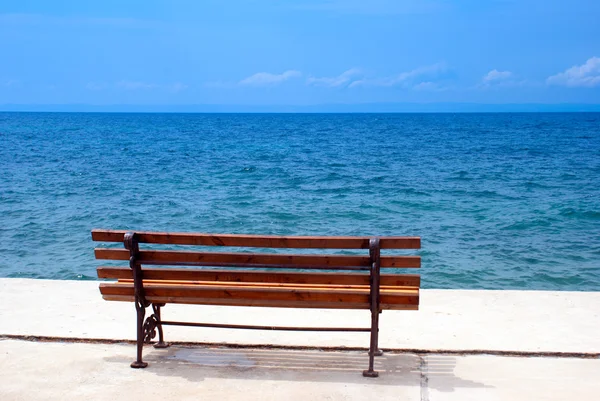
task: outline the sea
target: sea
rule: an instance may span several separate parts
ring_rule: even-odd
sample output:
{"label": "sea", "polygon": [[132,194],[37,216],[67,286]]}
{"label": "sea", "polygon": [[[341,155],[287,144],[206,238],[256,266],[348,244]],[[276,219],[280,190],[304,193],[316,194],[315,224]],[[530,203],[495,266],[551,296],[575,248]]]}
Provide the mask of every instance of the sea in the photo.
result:
{"label": "sea", "polygon": [[0,113],[0,276],[69,280],[95,280],[98,262],[94,258],[91,228],[194,232],[302,235],[368,235],[421,236],[422,275],[424,288],[600,291],[600,113],[324,114],[28,113]]}

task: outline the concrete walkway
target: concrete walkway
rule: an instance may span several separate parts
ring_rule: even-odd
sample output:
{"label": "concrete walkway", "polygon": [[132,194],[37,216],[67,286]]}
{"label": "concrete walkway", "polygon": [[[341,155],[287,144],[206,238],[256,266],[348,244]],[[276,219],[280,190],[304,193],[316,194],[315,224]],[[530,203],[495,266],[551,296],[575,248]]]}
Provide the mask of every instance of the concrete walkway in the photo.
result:
{"label": "concrete walkway", "polygon": [[[132,304],[102,301],[96,282],[0,279],[0,400],[60,400],[82,398],[110,401],[152,399],[293,400],[364,400],[597,400],[600,393],[600,339],[600,293],[512,291],[473,291],[423,290],[419,312],[385,311],[382,316],[380,344],[384,349],[396,350],[419,349],[412,352],[387,352],[375,361],[381,377],[374,379],[363,378],[361,374],[367,363],[366,351],[320,351],[328,347],[368,347],[368,334],[274,332],[166,327],[168,341],[205,343],[192,346],[176,345],[164,350],[145,347],[144,354],[150,366],[143,370],[129,369],[136,348],[131,344],[108,342],[134,339],[134,312]],[[365,311],[336,311],[167,305],[163,318],[176,320],[283,325],[369,326],[369,314]],[[485,352],[520,352],[531,355],[540,352],[581,354],[588,357],[510,357],[490,355]],[[307,346],[313,349],[234,348],[209,344]],[[55,337],[47,342],[27,341],[27,336]],[[434,350],[454,351],[452,355],[439,353]],[[472,352],[462,356],[457,351]],[[96,339],[90,343],[80,339]]]}
{"label": "concrete walkway", "polygon": [[[459,350],[600,353],[600,292],[493,291],[457,290],[422,290],[420,311],[384,311],[381,316],[380,345],[384,349]],[[133,340],[135,336],[135,310],[133,304],[103,301],[98,289],[98,282],[59,281],[20,279],[0,279],[0,335],[28,335],[98,339]],[[367,327],[371,324],[369,311],[226,307],[210,306],[167,305],[163,310],[164,320],[196,321],[243,324]],[[368,347],[368,333],[277,332],[188,328],[170,326],[165,329],[167,341],[264,345],[331,347]]]}
{"label": "concrete walkway", "polygon": [[540,358],[524,358],[489,356],[459,356],[403,354],[386,354],[377,360],[377,368],[382,373],[378,379],[363,378],[360,372],[366,361],[364,352],[338,352],[263,350],[172,346],[164,350],[145,349],[149,368],[137,371],[128,367],[135,349],[132,345],[103,344],[43,343],[0,339],[0,397],[3,401],[22,400],[68,400],[81,399],[114,401],[149,400],[358,400],[455,401],[509,400],[513,401],[566,400],[588,401],[597,400],[600,392],[600,359]]}

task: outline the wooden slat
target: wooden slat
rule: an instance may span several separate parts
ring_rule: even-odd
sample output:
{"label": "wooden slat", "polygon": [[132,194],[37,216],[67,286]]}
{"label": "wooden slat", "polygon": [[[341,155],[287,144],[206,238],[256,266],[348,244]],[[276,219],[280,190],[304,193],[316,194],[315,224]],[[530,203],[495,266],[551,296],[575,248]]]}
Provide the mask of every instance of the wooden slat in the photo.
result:
{"label": "wooden slat", "polygon": [[[370,285],[349,285],[327,284],[300,284],[278,283],[231,282],[213,281],[166,280],[152,280],[144,279],[144,286],[163,285],[179,286],[183,285],[218,288],[226,287],[247,288],[260,288],[268,290],[273,288],[308,289],[322,290],[327,291],[348,290],[352,292],[363,293],[370,293]],[[419,288],[412,286],[380,286],[380,292],[383,293],[413,295],[418,295]],[[117,284],[133,285],[134,281],[131,279],[120,279]]]}
{"label": "wooden slat", "polygon": [[381,269],[390,268],[421,268],[421,256],[381,256]]}
{"label": "wooden slat", "polygon": [[[175,285],[149,284],[144,286],[145,297],[164,297],[172,299],[170,302],[178,298],[191,299],[196,298],[200,300],[209,299],[240,299],[282,301],[301,301],[308,304],[312,302],[323,303],[340,303],[369,304],[369,292],[364,290],[334,289],[303,289],[281,288],[254,288],[224,287],[216,288],[211,286],[191,285]],[[418,305],[419,296],[412,291],[398,292],[381,291],[381,303],[390,304],[399,304]],[[133,292],[133,284],[117,283],[100,283],[100,290],[103,295],[131,296]]]}
{"label": "wooden slat", "polygon": [[[144,291],[152,289],[185,291],[189,290],[196,291],[207,291],[220,290],[228,292],[233,291],[240,291],[252,294],[256,292],[283,293],[300,293],[340,295],[354,294],[369,295],[371,289],[367,286],[318,286],[290,284],[254,283],[191,282],[187,281],[183,282],[177,282],[157,280],[144,281]],[[407,296],[417,296],[420,290],[415,287],[386,287],[380,289],[380,295]],[[100,287],[113,289],[120,288],[134,288],[133,280],[119,280],[118,282],[106,283],[102,283]],[[255,297],[245,295],[244,297],[254,298]]]}
{"label": "wooden slat", "polygon": [[[139,242],[146,243],[188,245],[217,246],[275,248],[311,248],[334,249],[368,249],[370,237],[362,236],[284,236],[262,235],[227,234],[186,233],[152,232],[139,231],[138,236]],[[417,249],[421,248],[420,237],[408,237],[386,236],[380,237],[380,245],[382,249]],[[113,230],[93,229],[92,234],[93,241],[108,242],[123,242],[124,235],[128,230]]]}
{"label": "wooden slat", "polygon": [[[369,273],[334,273],[290,272],[239,271],[214,270],[202,269],[158,268],[143,268],[144,278],[152,280],[185,280],[239,282],[258,282],[302,284],[360,285],[369,285]],[[409,274],[381,274],[381,286],[420,286],[420,276]],[[98,278],[129,279],[133,278],[131,269],[127,267],[108,267],[102,266],[97,268]]]}
{"label": "wooden slat", "polygon": [[[193,298],[189,299],[183,298],[155,297],[147,297],[148,302],[156,303],[191,304],[234,306],[274,307],[283,308],[307,308],[330,309],[369,309],[369,303],[333,303],[329,302],[325,303],[294,301],[279,301],[275,302],[266,300],[226,299],[203,299]],[[418,310],[418,305],[396,304],[381,304],[382,309],[387,310]],[[134,298],[133,295],[103,295],[103,299],[110,301],[133,302]]]}
{"label": "wooden slat", "polygon": [[[191,252],[185,251],[174,251],[142,250],[139,255],[141,264],[184,265],[211,266],[233,266],[276,267],[287,266],[297,268],[316,266],[323,268],[348,267],[368,267],[370,263],[369,256],[341,255],[314,255],[280,254],[232,253]],[[381,268],[418,268],[421,264],[421,258],[417,256],[381,256]],[[130,254],[127,249],[103,248],[95,248],[95,255],[97,259],[112,260],[129,260]]]}
{"label": "wooden slat", "polygon": [[[150,296],[145,298],[150,302],[154,303],[175,304],[213,305],[220,306],[241,306],[264,307],[291,308],[302,308],[335,309],[369,309],[369,303],[348,303],[289,301],[277,301],[258,299],[233,299],[211,298],[200,298],[162,297]],[[133,296],[103,295],[103,299],[111,301],[122,301],[133,302]]]}

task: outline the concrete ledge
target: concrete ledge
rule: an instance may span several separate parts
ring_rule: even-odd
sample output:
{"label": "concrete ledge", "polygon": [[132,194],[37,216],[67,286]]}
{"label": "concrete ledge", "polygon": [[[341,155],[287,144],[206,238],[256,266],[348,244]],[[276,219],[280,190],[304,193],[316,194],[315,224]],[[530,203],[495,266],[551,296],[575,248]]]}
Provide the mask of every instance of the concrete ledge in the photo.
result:
{"label": "concrete ledge", "polygon": [[[464,352],[568,353],[591,354],[600,353],[600,344],[596,335],[600,330],[600,292],[492,291],[466,290],[422,290],[420,311],[385,311],[381,316],[380,342],[381,348],[401,350],[436,350]],[[117,340],[133,340],[135,335],[135,313],[133,304],[103,301],[98,290],[98,282],[61,281],[22,279],[0,279],[0,314],[2,318],[1,335]],[[369,325],[369,311],[226,307],[212,306],[168,305],[163,310],[163,319],[168,320],[199,321],[226,323],[279,325],[312,325],[365,327]],[[334,333],[280,332],[167,327],[165,331],[167,341],[215,344],[268,345],[300,347],[346,347],[363,349],[368,346],[368,333]]]}

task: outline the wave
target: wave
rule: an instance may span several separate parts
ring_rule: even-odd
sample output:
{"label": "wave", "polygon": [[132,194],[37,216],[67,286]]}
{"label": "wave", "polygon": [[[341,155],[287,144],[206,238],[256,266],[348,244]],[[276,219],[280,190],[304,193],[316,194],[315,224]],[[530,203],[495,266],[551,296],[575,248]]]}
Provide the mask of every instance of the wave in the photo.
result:
{"label": "wave", "polygon": [[559,215],[573,219],[594,220],[600,220],[600,211],[588,210],[580,211],[582,210],[577,210],[573,208],[564,208],[559,211]]}

